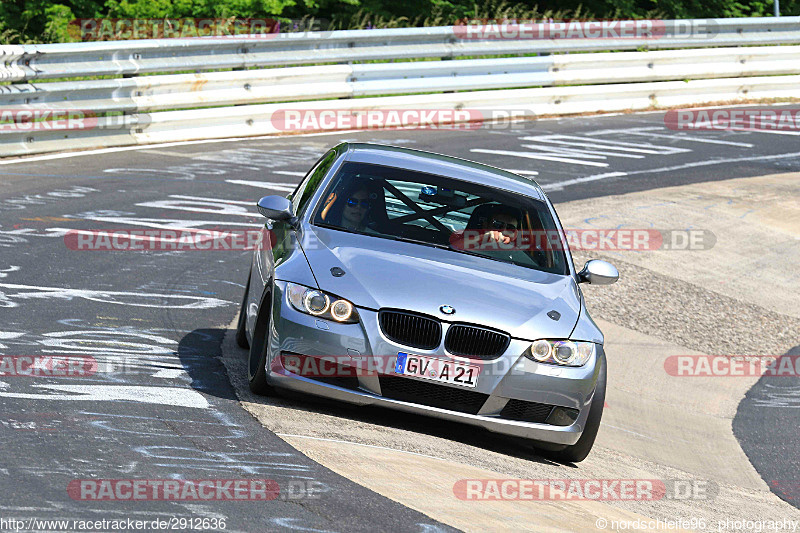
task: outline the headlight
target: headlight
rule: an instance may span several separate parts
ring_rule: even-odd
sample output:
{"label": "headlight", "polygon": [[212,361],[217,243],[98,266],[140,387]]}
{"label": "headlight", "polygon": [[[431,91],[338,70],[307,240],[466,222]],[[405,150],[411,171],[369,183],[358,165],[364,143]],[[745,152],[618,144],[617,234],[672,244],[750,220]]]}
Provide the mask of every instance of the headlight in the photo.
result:
{"label": "headlight", "polygon": [[546,340],[542,339],[532,343],[529,350],[525,354],[525,356],[538,362],[555,364],[575,367],[582,366],[588,362],[595,353],[596,347],[595,343],[589,342],[581,342],[566,340]]}
{"label": "headlight", "polygon": [[287,282],[287,290],[289,302],[298,311],[321,318],[342,323],[357,323],[359,319],[356,309],[351,302],[337,297],[319,290]]}
{"label": "headlight", "polygon": [[330,298],[325,294],[320,291],[310,289],[305,291],[303,295],[302,306],[308,313],[317,316],[324,314],[329,309],[330,303]]}

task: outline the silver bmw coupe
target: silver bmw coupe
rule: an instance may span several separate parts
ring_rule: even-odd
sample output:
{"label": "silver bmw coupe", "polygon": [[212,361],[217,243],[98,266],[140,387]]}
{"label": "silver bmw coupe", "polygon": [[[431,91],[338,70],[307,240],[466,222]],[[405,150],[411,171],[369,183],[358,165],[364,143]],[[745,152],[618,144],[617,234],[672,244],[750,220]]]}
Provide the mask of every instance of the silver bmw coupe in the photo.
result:
{"label": "silver bmw coupe", "polygon": [[341,143],[323,155],[289,197],[267,196],[258,201],[258,210],[268,219],[253,258],[238,323],[236,342],[249,351],[248,378],[252,391],[269,396],[277,387],[357,404],[379,406],[478,426],[494,432],[532,440],[532,446],[562,461],[583,461],[592,448],[602,416],[606,384],[606,364],[603,335],[587,311],[580,283],[607,284],[617,281],[618,271],[608,263],[592,259],[578,272],[573,265],[564,230],[548,197],[535,181],[490,166],[438,154],[375,144]]}

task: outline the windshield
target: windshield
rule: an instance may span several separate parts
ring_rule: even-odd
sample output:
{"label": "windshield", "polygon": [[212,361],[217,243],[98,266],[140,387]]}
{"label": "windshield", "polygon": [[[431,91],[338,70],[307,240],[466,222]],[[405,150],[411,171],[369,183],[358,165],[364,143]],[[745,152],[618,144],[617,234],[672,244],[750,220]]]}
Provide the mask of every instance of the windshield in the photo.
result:
{"label": "windshield", "polygon": [[456,253],[478,255],[495,260],[562,275],[567,273],[565,256],[560,246],[547,245],[547,239],[541,239],[541,235],[558,235],[557,228],[546,204],[536,199],[450,178],[392,167],[352,162],[344,164],[328,186],[312,219],[312,224],[382,238],[411,242],[448,249]]}

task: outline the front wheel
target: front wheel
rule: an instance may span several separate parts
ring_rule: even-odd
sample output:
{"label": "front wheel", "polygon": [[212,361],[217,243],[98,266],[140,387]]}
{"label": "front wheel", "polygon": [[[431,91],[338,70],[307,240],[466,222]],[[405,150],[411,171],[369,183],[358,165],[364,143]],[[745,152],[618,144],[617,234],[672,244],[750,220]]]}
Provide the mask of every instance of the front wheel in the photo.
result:
{"label": "front wheel", "polygon": [[561,462],[579,462],[585,459],[591,451],[597,434],[599,429],[605,402],[606,382],[606,364],[603,359],[594,395],[584,430],[579,439],[574,445],[570,445],[559,451],[551,452],[547,453],[547,455]]}
{"label": "front wheel", "polygon": [[247,305],[250,283],[250,274],[248,278],[244,292],[243,300],[240,309],[235,339],[238,346],[244,349],[248,349],[250,346],[246,335],[247,313]]}
{"label": "front wheel", "polygon": [[274,394],[274,388],[267,383],[267,378],[266,366],[270,335],[272,306],[271,290],[268,288],[265,292],[260,305],[256,319],[256,325],[252,337],[248,359],[248,376],[249,388],[253,393],[266,396]]}

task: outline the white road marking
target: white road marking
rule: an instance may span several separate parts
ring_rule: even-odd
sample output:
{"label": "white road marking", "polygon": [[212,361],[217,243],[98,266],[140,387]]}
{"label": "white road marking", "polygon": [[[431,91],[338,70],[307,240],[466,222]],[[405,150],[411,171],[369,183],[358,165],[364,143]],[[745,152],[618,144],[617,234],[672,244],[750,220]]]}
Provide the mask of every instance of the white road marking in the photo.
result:
{"label": "white road marking", "polygon": [[[8,332],[0,331],[0,340],[16,339],[24,335],[24,332]],[[0,349],[7,349],[7,346],[0,341]],[[0,385],[0,388],[2,388],[2,385]]]}
{"label": "white road marking", "polygon": [[[55,509],[51,508],[26,507],[12,506],[0,506],[0,510],[9,511],[52,511]],[[8,469],[1,469],[4,474],[8,475]]]}
{"label": "white road marking", "polygon": [[[666,172],[690,168],[738,162],[765,161],[783,159],[800,158],[800,151],[791,153],[753,157],[753,156],[720,159],[716,160],[692,162],[674,166],[632,171],[625,173],[628,175],[645,174],[649,173]],[[729,180],[737,176],[728,176]]]}
{"label": "white road marking", "polygon": [[293,192],[297,187],[296,185],[282,184],[248,180],[226,180],[227,183],[249,186],[280,191]]}
{"label": "white road marking", "polygon": [[289,171],[275,170],[271,173],[276,174],[304,177],[306,174],[305,172],[293,171]]}
{"label": "white road marking", "polygon": [[556,146],[536,145],[527,145],[521,145],[521,147],[542,151],[556,155],[561,155],[589,159],[607,159],[609,156],[633,159],[642,159],[646,156],[626,153],[612,153],[586,149],[566,148],[560,145]]}
{"label": "white road marking", "polygon": [[171,379],[180,377],[186,373],[185,369],[182,368],[178,369],[164,369],[160,370],[152,375],[153,378],[158,378]]}
{"label": "white road marking", "polygon": [[209,403],[201,393],[189,388],[140,386],[100,385],[63,385],[49,384],[32,386],[47,391],[56,391],[56,394],[48,393],[41,394],[0,392],[0,396],[12,398],[29,399],[80,401],[132,401],[142,403],[198,408],[204,409],[209,407]]}
{"label": "white road marking", "polygon": [[624,172],[611,172],[607,173],[594,175],[572,179],[560,182],[552,183],[541,185],[542,189],[547,191],[560,190],[567,186],[615,177],[619,177],[629,175]]}
{"label": "white road marking", "polygon": [[0,269],[0,278],[4,278],[8,276],[8,273],[15,272],[20,270],[20,266],[10,265],[8,269]]}
{"label": "white road marking", "polygon": [[507,169],[503,169],[509,172],[514,173],[522,175],[528,175],[535,176],[539,174],[539,172],[537,171],[527,170]]}
{"label": "white road marking", "polygon": [[[220,227],[221,221],[202,220],[165,219],[155,218],[141,218],[118,216],[99,216],[89,215],[76,217],[92,221],[148,227],[159,229],[180,230],[189,228],[194,229],[208,225]],[[227,222],[223,223],[227,226],[240,226],[253,227],[253,223],[237,222]],[[66,228],[49,228],[49,230],[67,232],[73,230]]]}
{"label": "white road marking", "polygon": [[[765,161],[783,159],[800,158],[800,152],[752,157],[730,158],[715,160],[693,162],[674,166],[623,172],[613,172],[595,175],[558,182],[543,184],[541,185],[544,190],[560,190],[567,186],[610,178],[616,177],[665,172],[667,172],[689,168],[739,162],[760,161]],[[737,176],[730,176],[731,179]]]}
{"label": "white road marking", "polygon": [[136,206],[167,209],[185,211],[197,213],[207,213],[225,215],[253,217],[258,215],[254,212],[247,209],[243,206],[254,208],[255,204],[251,201],[239,201],[177,195],[170,195],[168,199],[137,203]]}
{"label": "white road marking", "polygon": [[522,148],[526,148],[546,155],[559,156],[581,159],[585,159],[606,160],[608,154],[595,151],[582,149],[568,148],[561,146],[537,145],[521,145]]}
{"label": "white road marking", "polygon": [[223,203],[239,205],[251,206],[252,202],[248,201],[232,200],[221,199],[217,198],[201,197],[181,195],[171,195],[168,197],[178,199],[193,200],[205,202],[216,203]]}
{"label": "white road marking", "polygon": [[[208,309],[230,305],[232,303],[216,298],[170,294],[142,293],[120,291],[88,290],[0,283],[0,289],[15,289],[21,291],[14,294],[8,294],[0,290],[0,307],[19,307],[16,302],[11,301],[11,298],[24,299],[58,299],[71,300],[75,298],[81,298],[91,301],[136,307],[183,309]],[[171,304],[164,300],[182,300],[191,302],[183,304]],[[151,300],[146,302],[136,300],[138,299]]]}
{"label": "white road marking", "polygon": [[596,135],[622,134],[637,135],[651,137],[680,140],[684,141],[735,146],[739,147],[750,148],[755,147],[750,143],[702,138],[676,134],[672,135],[661,133],[654,133],[650,130],[664,131],[662,127],[656,127],[652,128],[641,128],[613,129],[603,130],[587,133],[587,135],[595,136]]}
{"label": "white road marking", "polygon": [[796,136],[800,135],[800,132],[796,131],[780,130],[767,130],[759,129],[761,130],[743,129],[739,129],[733,128],[732,131],[745,131],[753,133],[762,133],[782,135],[789,135]]}
{"label": "white road marking", "polygon": [[[529,141],[544,142],[569,146],[580,146],[589,148],[657,155],[667,155],[690,152],[692,149],[667,146],[661,146],[648,143],[636,143],[587,137],[567,135],[548,135],[546,136],[530,136],[522,137],[521,140]],[[612,152],[606,155],[614,155]]]}
{"label": "white road marking", "polygon": [[270,519],[279,529],[284,530],[302,531],[312,533],[335,533],[334,530],[319,529],[303,526],[303,519],[292,517],[276,517]]}
{"label": "white road marking", "polygon": [[[55,352],[74,354],[85,354],[95,356],[100,363],[104,358],[119,365],[128,364],[134,361],[150,364],[157,362],[161,365],[167,364],[162,357],[155,357],[164,355],[173,356],[177,347],[177,342],[173,339],[145,331],[136,330],[129,327],[86,329],[71,331],[59,331],[43,333],[40,343]],[[169,357],[167,361],[171,360],[172,364],[176,364],[174,357]],[[117,359],[116,355],[125,355],[121,360]]]}
{"label": "white road marking", "polygon": [[[197,434],[182,434],[184,438],[226,439],[233,438],[241,438],[247,435],[245,431],[238,429],[239,425],[229,421],[223,413],[213,411],[209,414],[222,422],[211,422],[172,418],[130,415],[106,413],[100,413],[92,411],[81,411],[80,414],[98,418],[91,421],[90,424],[108,431],[123,433],[135,433],[141,436],[162,436],[173,433],[170,423],[185,424],[191,425]],[[136,429],[128,429],[112,426],[119,419],[130,420],[136,420],[141,422],[131,427]],[[221,426],[227,429],[228,433],[224,435],[218,434],[210,435],[207,428],[199,427],[204,426]],[[160,431],[145,431],[142,427],[151,427],[141,421],[157,421]]]}
{"label": "white road marking", "polygon": [[[216,452],[190,447],[168,446],[140,446],[133,450],[148,458],[151,465],[176,468],[180,465],[181,471],[188,469],[215,471],[237,471],[255,474],[267,470],[309,471],[310,467],[302,464],[290,462],[290,460],[296,458],[297,454],[293,452],[270,452],[270,458],[266,458],[263,454],[252,452]],[[284,457],[288,460],[277,460]]]}
{"label": "white road marking", "polygon": [[586,161],[552,156],[544,155],[540,153],[499,150],[475,148],[469,151],[473,153],[483,153],[497,155],[503,155],[515,157],[519,157],[557,162],[599,167],[608,167],[608,163],[603,163],[591,161]]}
{"label": "white road marking", "polygon": [[136,466],[138,463],[135,461],[131,461],[128,466],[119,468],[121,469],[119,470],[124,473],[131,473],[135,470]]}

